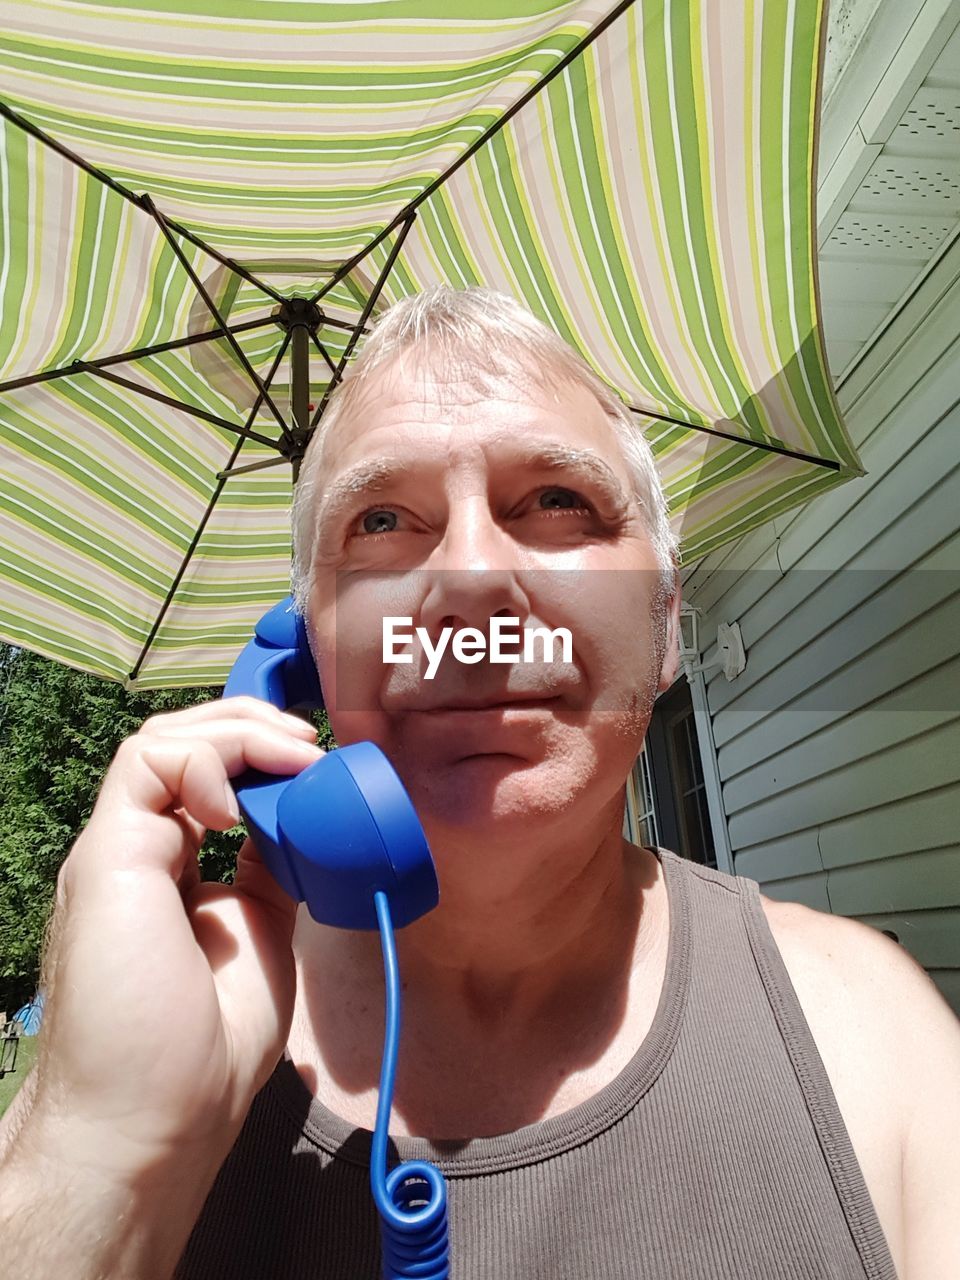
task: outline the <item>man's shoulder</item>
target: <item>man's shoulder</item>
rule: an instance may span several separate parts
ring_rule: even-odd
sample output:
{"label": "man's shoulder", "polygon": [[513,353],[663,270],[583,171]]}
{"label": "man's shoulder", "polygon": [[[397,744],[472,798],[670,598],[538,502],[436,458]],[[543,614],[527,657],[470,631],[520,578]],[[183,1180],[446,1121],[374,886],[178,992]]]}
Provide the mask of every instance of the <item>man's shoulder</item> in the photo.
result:
{"label": "man's shoulder", "polygon": [[930,989],[942,1000],[928,975],[903,946],[876,928],[851,918],[813,909],[800,903],[771,899],[760,893],[759,898],[771,931],[789,969],[791,964],[816,973],[822,979],[833,979],[823,996],[835,995],[838,999],[851,993],[860,999],[867,998],[869,1005],[880,1013],[893,1014],[897,998],[920,989]]}
{"label": "man's shoulder", "polygon": [[771,930],[779,944],[781,940],[791,947],[806,949],[813,957],[838,959],[847,954],[854,959],[863,955],[865,949],[871,950],[873,960],[882,955],[890,958],[895,965],[897,958],[905,957],[908,963],[914,963],[900,945],[879,930],[854,919],[814,909],[798,902],[777,900],[760,893],[759,898]]}
{"label": "man's shoulder", "polygon": [[857,1042],[850,1032],[855,1028],[893,1046],[919,1004],[924,1009],[944,1000],[927,974],[903,946],[874,927],[847,917],[816,910],[799,903],[778,901],[759,894],[764,914],[805,1013],[810,1012],[819,1024],[826,1018],[837,1022],[853,1052]]}

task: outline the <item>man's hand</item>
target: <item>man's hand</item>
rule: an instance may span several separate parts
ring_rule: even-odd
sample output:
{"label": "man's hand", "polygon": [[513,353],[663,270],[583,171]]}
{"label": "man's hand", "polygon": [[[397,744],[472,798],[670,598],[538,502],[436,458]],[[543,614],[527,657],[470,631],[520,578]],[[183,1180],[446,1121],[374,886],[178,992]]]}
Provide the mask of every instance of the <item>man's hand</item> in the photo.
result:
{"label": "man's hand", "polygon": [[[292,1018],[295,972],[290,943],[297,907],[275,882],[247,841],[241,852],[234,886],[200,882],[197,854],[207,829],[226,830],[239,819],[229,778],[250,767],[275,774],[295,774],[321,756],[312,726],[253,698],[232,698],[149,719],[139,733],[122,744],[109,770],[90,821],[62,866],[46,964],[48,995],[34,1080],[7,1142],[7,1164],[36,1175],[38,1187],[51,1169],[61,1168],[74,1189],[113,1186],[141,1191],[176,1185],[194,1217],[256,1094],[281,1056]],[[172,1260],[192,1227],[192,1220],[176,1223]],[[10,1189],[0,1165],[0,1193]]]}

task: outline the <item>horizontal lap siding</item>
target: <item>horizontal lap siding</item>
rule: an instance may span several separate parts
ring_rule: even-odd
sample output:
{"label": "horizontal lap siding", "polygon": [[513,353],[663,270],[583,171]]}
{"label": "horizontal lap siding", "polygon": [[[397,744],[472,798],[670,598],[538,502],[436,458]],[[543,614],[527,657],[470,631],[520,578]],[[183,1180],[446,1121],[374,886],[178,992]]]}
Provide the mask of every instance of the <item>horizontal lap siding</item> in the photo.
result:
{"label": "horizontal lap siding", "polygon": [[702,609],[701,632],[709,641],[720,621],[739,621],[749,659],[745,673],[731,684],[716,672],[709,679],[708,696],[736,872],[758,880],[764,893],[892,929],[960,1013],[960,336],[960,253],[950,254],[838,393],[867,474],[699,565],[686,581],[685,598]]}

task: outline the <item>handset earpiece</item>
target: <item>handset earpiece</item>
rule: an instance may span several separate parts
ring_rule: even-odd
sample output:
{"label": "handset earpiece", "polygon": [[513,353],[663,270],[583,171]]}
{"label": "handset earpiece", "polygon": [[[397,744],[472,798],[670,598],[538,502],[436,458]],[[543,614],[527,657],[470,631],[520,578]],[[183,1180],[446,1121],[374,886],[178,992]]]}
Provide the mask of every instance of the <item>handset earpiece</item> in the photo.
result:
{"label": "handset earpiece", "polygon": [[[437,905],[439,896],[436,872],[423,829],[405,789],[385,754],[372,742],[361,742],[337,749],[292,778],[250,771],[234,780],[238,803],[253,841],[274,877],[295,900],[306,902],[311,916],[318,922],[339,927],[374,930],[379,927],[373,894],[384,891],[389,901],[394,924],[402,928]],[[224,690],[224,697],[250,695],[266,700],[281,709],[323,706],[322,692],[301,619],[289,596],[260,619],[252,639],[237,659]]]}

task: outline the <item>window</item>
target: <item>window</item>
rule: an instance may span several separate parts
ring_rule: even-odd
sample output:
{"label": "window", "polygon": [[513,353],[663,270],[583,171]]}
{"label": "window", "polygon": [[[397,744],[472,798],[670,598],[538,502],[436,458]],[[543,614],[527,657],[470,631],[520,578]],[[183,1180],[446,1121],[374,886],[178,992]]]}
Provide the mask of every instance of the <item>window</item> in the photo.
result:
{"label": "window", "polygon": [[645,744],[627,781],[626,800],[623,834],[633,844],[644,846],[660,845],[660,840],[655,808],[653,786],[648,755]]}
{"label": "window", "polygon": [[667,733],[670,756],[671,778],[680,831],[680,851],[685,856],[713,867],[717,865],[699,747],[695,726],[693,707],[689,705],[668,719]]}
{"label": "window", "polygon": [[694,710],[687,680],[682,677],[656,701],[643,749],[627,782],[624,836],[635,844],[663,846],[690,860],[715,868],[717,863]]}

